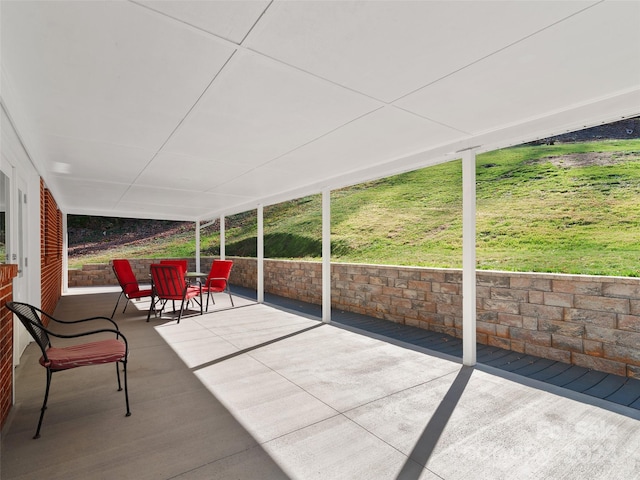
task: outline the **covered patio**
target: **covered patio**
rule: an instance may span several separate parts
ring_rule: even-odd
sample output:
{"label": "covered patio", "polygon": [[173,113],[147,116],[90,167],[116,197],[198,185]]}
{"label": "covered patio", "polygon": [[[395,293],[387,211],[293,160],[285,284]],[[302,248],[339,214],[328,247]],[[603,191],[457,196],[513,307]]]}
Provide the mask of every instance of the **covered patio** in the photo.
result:
{"label": "covered patio", "polygon": [[[229,309],[221,295],[215,312],[183,319],[179,325],[167,318],[145,322],[147,304],[140,301],[115,317],[130,342],[129,380],[132,416],[125,418],[123,394],[116,391],[112,366],[79,369],[55,375],[41,439],[32,440],[44,388],[44,371],[37,363],[38,351],[30,344],[17,371],[16,404],[3,432],[1,475],[3,479],[47,477],[63,479],[112,478],[158,479],[273,478],[321,479],[392,478],[412,479],[515,478],[633,478],[639,470],[640,427],[638,410],[601,402],[598,406],[588,396],[524,379],[516,381],[483,366],[463,367],[457,359],[419,348],[408,348],[322,322],[313,317],[236,297],[236,308]],[[117,291],[104,289],[73,289],[61,299],[55,314],[63,319],[110,313]]]}

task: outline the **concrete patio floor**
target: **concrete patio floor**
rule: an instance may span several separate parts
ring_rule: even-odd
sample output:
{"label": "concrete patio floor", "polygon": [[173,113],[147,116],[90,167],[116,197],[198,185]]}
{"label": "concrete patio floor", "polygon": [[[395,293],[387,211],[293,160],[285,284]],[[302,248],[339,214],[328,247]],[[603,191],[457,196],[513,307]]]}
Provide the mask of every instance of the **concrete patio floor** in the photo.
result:
{"label": "concrete patio floor", "polygon": [[[495,369],[462,367],[457,360],[416,348],[406,348],[294,313],[236,297],[236,309],[227,309],[228,296],[216,296],[217,310],[201,316],[184,317],[179,325],[167,318],[146,321],[147,302],[135,302],[114,317],[130,342],[129,383],[132,417],[125,417],[124,394],[117,392],[113,364],[56,373],[40,439],[32,440],[46,382],[34,343],[28,347],[16,372],[16,402],[2,435],[0,476],[3,480],[47,477],[51,479],[463,479],[475,478],[506,479],[628,479],[640,477],[640,426],[638,410],[603,402],[594,405],[593,398],[530,380],[519,381]],[[61,299],[55,316],[67,319],[110,314],[118,294],[114,289],[76,289]]]}

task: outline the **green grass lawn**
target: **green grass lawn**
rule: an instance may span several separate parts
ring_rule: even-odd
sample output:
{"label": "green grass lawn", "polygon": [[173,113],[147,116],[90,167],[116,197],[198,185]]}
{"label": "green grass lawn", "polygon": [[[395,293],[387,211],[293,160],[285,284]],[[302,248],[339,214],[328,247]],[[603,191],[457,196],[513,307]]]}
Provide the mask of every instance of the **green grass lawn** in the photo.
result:
{"label": "green grass lawn", "polygon": [[[631,276],[640,276],[640,140],[626,140],[515,147],[479,155],[477,159],[477,260],[479,269]],[[462,162],[458,160],[332,192],[331,205],[332,261],[460,268],[462,263]],[[293,258],[318,259],[321,254],[321,196],[315,195],[265,208],[265,256],[269,258]],[[229,218],[231,226],[226,229],[226,255],[255,255],[256,243],[255,211]],[[187,236],[172,244],[162,253],[154,252],[154,256],[194,256],[194,240]],[[219,239],[216,231],[201,237],[202,255],[219,253]]]}

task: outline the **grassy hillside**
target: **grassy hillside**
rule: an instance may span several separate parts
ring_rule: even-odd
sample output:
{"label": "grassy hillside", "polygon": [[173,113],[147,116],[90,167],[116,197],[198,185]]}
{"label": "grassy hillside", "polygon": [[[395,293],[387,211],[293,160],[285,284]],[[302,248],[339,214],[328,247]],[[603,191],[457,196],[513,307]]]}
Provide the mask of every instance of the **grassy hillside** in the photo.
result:
{"label": "grassy hillside", "polygon": [[[477,164],[477,257],[479,269],[640,276],[640,139],[515,147],[480,155]],[[332,192],[332,257],[334,261],[445,267],[461,267],[462,226],[461,161],[454,161],[424,169]],[[265,256],[273,258],[319,258],[321,250],[321,197],[317,195],[265,208]],[[255,255],[256,229],[255,211],[229,218],[226,246],[227,255]],[[193,237],[185,236],[154,252],[136,251],[135,256],[171,256],[194,255]],[[201,238],[203,255],[217,253],[220,246],[216,226]]]}

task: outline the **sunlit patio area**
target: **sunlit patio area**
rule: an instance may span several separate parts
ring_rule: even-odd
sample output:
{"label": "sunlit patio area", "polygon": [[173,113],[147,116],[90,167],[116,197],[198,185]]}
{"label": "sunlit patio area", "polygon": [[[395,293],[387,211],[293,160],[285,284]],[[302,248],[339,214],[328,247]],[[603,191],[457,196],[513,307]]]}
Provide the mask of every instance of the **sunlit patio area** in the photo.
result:
{"label": "sunlit patio area", "polygon": [[[279,479],[387,479],[546,478],[607,479],[634,478],[639,470],[640,428],[637,410],[616,405],[594,404],[591,398],[530,380],[517,381],[490,369],[463,367],[457,360],[417,348],[407,348],[286,310],[236,297],[236,308],[231,308],[223,294],[208,314],[183,317],[179,324],[169,318],[146,320],[148,302],[135,302],[115,317],[130,343],[129,382],[132,417],[125,417],[124,393],[118,391],[112,364],[56,373],[40,439],[32,440],[45,386],[45,371],[38,363],[39,352],[33,343],[27,349],[16,372],[16,403],[2,436],[2,479],[34,478],[83,479],[95,478],[144,479]],[[68,319],[110,314],[118,294],[114,289],[75,289],[61,299],[55,316]]]}

